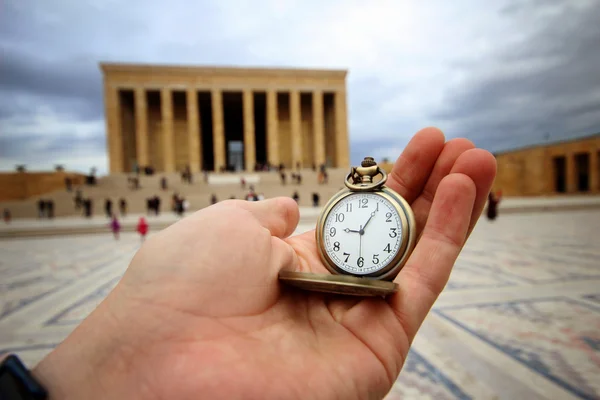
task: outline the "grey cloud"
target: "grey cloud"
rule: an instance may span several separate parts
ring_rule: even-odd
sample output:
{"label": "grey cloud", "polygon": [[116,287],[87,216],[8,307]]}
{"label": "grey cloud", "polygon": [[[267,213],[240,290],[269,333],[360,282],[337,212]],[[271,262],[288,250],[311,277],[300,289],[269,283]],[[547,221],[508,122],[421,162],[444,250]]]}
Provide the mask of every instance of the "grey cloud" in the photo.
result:
{"label": "grey cloud", "polygon": [[[432,113],[434,119],[453,127],[451,134],[468,136],[492,150],[500,150],[543,141],[549,135],[553,140],[585,135],[600,131],[600,48],[600,8],[597,3],[579,10],[572,2],[536,1],[512,6],[506,13],[511,19],[528,15],[528,22],[537,26],[536,34],[512,48],[505,48],[492,59],[485,59],[476,65],[471,66],[471,77],[463,87],[454,88],[453,93],[447,93],[445,107]],[[547,7],[560,8],[552,13],[545,13]]]}

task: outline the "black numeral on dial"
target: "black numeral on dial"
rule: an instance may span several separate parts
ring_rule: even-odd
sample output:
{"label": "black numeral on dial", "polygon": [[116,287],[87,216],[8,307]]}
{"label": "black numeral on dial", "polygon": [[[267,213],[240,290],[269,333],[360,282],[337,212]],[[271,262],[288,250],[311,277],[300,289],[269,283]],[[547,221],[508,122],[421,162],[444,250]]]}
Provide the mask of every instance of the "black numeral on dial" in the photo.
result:
{"label": "black numeral on dial", "polygon": [[335,227],[331,227],[330,229],[330,233],[329,231],[331,237],[334,237],[336,234],[336,229]]}
{"label": "black numeral on dial", "polygon": [[368,199],[366,198],[361,198],[363,199],[359,199],[358,207],[361,208],[368,208]]}
{"label": "black numeral on dial", "polygon": [[373,257],[373,261],[372,259],[373,264],[379,264],[380,260],[379,259],[379,254],[374,254]]}
{"label": "black numeral on dial", "polygon": [[397,228],[390,228],[390,232],[389,234],[390,238],[394,238],[397,237]]}
{"label": "black numeral on dial", "polygon": [[363,257],[359,257],[357,260],[357,266],[361,268],[364,266],[364,259]]}
{"label": "black numeral on dial", "polygon": [[336,241],[335,243],[334,241],[334,245],[333,247],[334,251],[339,251],[340,249],[340,243]]}
{"label": "black numeral on dial", "polygon": [[343,222],[345,218],[345,215],[342,213],[336,213],[335,216],[335,222]]}
{"label": "black numeral on dial", "polygon": [[387,212],[386,215],[386,222],[392,222],[392,214],[391,212]]}
{"label": "black numeral on dial", "polygon": [[388,243],[386,247],[385,246],[384,251],[389,252],[387,253],[391,253],[392,249],[391,251],[391,245]]}
{"label": "black numeral on dial", "polygon": [[348,262],[349,256],[350,258],[350,253],[345,253],[344,251],[343,255],[347,257],[345,258],[344,262]]}

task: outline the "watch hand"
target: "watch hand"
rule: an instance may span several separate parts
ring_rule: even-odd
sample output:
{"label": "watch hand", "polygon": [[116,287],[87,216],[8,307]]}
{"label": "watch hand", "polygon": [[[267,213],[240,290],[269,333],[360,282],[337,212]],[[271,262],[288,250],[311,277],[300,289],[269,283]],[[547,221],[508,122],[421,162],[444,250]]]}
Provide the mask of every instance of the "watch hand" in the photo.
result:
{"label": "watch hand", "polygon": [[361,234],[364,234],[364,230],[370,221],[374,216],[375,215],[375,211],[373,211],[370,216],[366,223],[365,224],[362,228],[361,230]]}
{"label": "watch hand", "polygon": [[[362,233],[359,236],[359,258],[362,258]],[[361,224],[360,231],[360,232],[363,232],[363,228]]]}
{"label": "watch hand", "polygon": [[353,230],[346,228],[343,230],[347,233],[351,232],[356,233],[360,233],[360,231],[358,230]]}

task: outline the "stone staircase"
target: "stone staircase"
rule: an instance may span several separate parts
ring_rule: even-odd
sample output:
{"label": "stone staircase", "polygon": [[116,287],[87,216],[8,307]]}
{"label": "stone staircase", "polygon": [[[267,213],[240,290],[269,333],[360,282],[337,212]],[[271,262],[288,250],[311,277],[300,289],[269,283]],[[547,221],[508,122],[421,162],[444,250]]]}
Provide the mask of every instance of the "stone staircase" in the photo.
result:
{"label": "stone staircase", "polygon": [[[170,212],[171,198],[174,193],[181,195],[190,203],[190,212],[209,205],[212,194],[216,195],[219,201],[234,197],[240,199],[244,197],[248,191],[249,184],[242,190],[240,183],[205,183],[203,175],[199,173],[194,175],[192,184],[183,183],[178,173],[149,176],[140,176],[140,190],[131,190],[128,183],[129,174],[116,174],[100,178],[96,186],[79,186],[85,198],[90,198],[93,203],[94,216],[103,215],[105,199],[110,198],[113,202],[113,210],[117,211],[119,198],[125,198],[128,204],[128,213],[141,214],[146,212],[146,198],[158,195],[161,200],[161,212]],[[318,184],[317,173],[309,169],[299,171],[302,175],[302,185],[291,183],[291,174],[288,170],[287,185],[281,185],[279,174],[275,172],[265,172],[214,174],[210,178],[218,178],[219,176],[236,177],[232,182],[239,182],[243,176],[259,177],[259,182],[253,184],[256,192],[261,193],[267,198],[282,196],[292,196],[296,190],[300,195],[299,206],[312,207],[312,192],[319,193],[322,205],[334,194],[344,187],[343,181],[349,170],[343,169],[328,169],[329,184]],[[82,210],[75,210],[74,203],[75,187],[72,192],[61,190],[30,198],[24,201],[12,201],[0,203],[0,211],[5,208],[10,209],[13,218],[35,218],[37,214],[37,203],[40,198],[54,200],[55,206],[54,213],[55,217],[77,216],[82,214]],[[160,190],[160,179],[166,176],[168,183],[168,190]]]}

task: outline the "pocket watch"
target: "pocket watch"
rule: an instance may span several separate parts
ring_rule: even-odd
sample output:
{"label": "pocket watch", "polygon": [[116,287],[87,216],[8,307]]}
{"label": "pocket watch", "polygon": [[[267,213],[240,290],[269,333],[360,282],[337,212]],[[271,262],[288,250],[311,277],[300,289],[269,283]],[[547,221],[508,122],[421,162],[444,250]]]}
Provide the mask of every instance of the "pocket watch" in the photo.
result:
{"label": "pocket watch", "polygon": [[333,196],[325,206],[317,221],[316,234],[317,247],[321,260],[331,274],[319,274],[283,271],[279,275],[280,280],[287,284],[307,290],[365,296],[393,294],[399,288],[393,281],[411,254],[416,241],[416,226],[413,212],[406,200],[393,190],[385,186],[387,175],[385,171],[379,167],[372,157],[366,157],[362,162],[360,167],[352,167],[345,180],[345,188]]}

